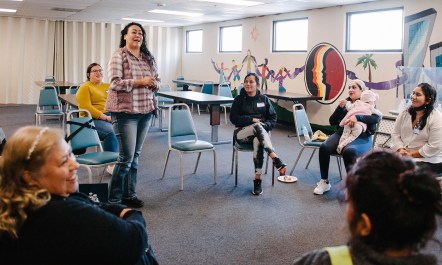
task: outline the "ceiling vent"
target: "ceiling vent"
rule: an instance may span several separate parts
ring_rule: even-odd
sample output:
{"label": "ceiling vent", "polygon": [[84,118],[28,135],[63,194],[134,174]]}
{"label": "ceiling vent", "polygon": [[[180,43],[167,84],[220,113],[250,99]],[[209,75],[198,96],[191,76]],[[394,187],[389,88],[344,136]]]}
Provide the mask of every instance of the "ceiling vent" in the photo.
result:
{"label": "ceiling vent", "polygon": [[55,7],[53,8],[51,8],[51,10],[63,12],[66,12],[77,13],[83,10],[81,9],[65,8]]}

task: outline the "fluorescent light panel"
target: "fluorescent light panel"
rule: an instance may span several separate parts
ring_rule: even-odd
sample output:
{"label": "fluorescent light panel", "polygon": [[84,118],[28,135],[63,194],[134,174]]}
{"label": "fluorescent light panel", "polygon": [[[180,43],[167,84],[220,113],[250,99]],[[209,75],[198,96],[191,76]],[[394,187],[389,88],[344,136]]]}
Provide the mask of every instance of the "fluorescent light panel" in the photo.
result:
{"label": "fluorescent light panel", "polygon": [[0,12],[14,13],[17,11],[14,9],[8,9],[0,8]]}
{"label": "fluorescent light panel", "polygon": [[195,1],[209,2],[226,4],[244,6],[254,6],[263,4],[265,3],[255,1],[239,0],[197,0]]}
{"label": "fluorescent light panel", "polygon": [[165,14],[176,15],[187,16],[191,17],[200,16],[204,15],[202,13],[186,12],[176,11],[170,10],[158,9],[154,9],[147,12],[154,13]]}
{"label": "fluorescent light panel", "polygon": [[165,21],[159,20],[153,20],[145,19],[129,18],[122,18],[122,20],[132,21],[143,22],[158,23],[164,22]]}

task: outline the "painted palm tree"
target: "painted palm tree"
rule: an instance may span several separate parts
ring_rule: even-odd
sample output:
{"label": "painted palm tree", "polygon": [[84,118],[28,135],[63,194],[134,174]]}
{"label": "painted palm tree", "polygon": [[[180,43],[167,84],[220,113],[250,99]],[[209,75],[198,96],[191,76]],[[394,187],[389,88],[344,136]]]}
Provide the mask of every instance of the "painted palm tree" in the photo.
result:
{"label": "painted palm tree", "polygon": [[367,67],[368,66],[369,75],[368,77],[370,83],[372,80],[371,68],[372,66],[375,70],[377,68],[377,64],[376,64],[375,60],[372,59],[373,54],[366,54],[357,59],[357,63],[356,66],[362,64],[364,71]]}

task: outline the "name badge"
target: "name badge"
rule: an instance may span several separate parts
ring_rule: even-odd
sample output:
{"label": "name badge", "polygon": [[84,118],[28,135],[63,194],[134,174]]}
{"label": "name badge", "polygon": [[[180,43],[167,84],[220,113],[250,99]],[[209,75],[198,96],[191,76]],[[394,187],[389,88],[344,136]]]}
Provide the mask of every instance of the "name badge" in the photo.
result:
{"label": "name badge", "polygon": [[257,106],[258,108],[265,107],[265,103],[263,102],[257,102]]}

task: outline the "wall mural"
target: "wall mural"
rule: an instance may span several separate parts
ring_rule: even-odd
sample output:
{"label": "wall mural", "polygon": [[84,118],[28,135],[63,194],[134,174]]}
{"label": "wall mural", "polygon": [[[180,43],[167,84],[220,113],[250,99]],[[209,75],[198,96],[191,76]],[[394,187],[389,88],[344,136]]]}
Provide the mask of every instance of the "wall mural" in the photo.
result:
{"label": "wall mural", "polygon": [[[264,57],[264,62],[259,64],[249,49],[240,66],[233,59],[229,75],[225,75],[229,68],[225,68],[223,63],[218,64],[212,59],[212,63],[215,70],[220,76],[220,82],[231,81],[234,91],[240,81],[240,74],[245,64],[248,74],[254,71],[261,79],[261,91],[267,91],[268,79],[273,83],[278,82],[278,88],[279,92],[285,92],[284,81],[287,78],[293,79],[303,72],[305,85],[308,94],[322,97],[324,99],[317,101],[321,104],[331,104],[336,101],[343,92],[348,79],[361,79],[369,89],[380,90],[388,90],[396,88],[396,97],[398,97],[399,86],[403,86],[403,96],[406,97],[406,86],[413,87],[417,84],[415,78],[423,79],[408,69],[413,67],[421,69],[428,45],[437,12],[433,8],[405,17],[405,28],[403,58],[394,64],[399,73],[397,77],[391,80],[376,82],[371,81],[371,67],[376,69],[377,65],[374,61],[371,54],[367,54],[357,59],[355,66],[361,64],[365,69],[368,65],[369,71],[368,82],[358,77],[355,73],[346,69],[346,63],[338,49],[329,43],[319,43],[312,48],[306,59],[305,65],[292,70],[285,66],[281,66],[277,69],[270,69],[268,65],[269,59]],[[431,63],[433,67],[442,67],[442,44],[438,43],[431,46]],[[442,84],[442,79],[437,71],[423,71],[426,69],[417,72],[425,72],[432,84],[437,88]]]}

